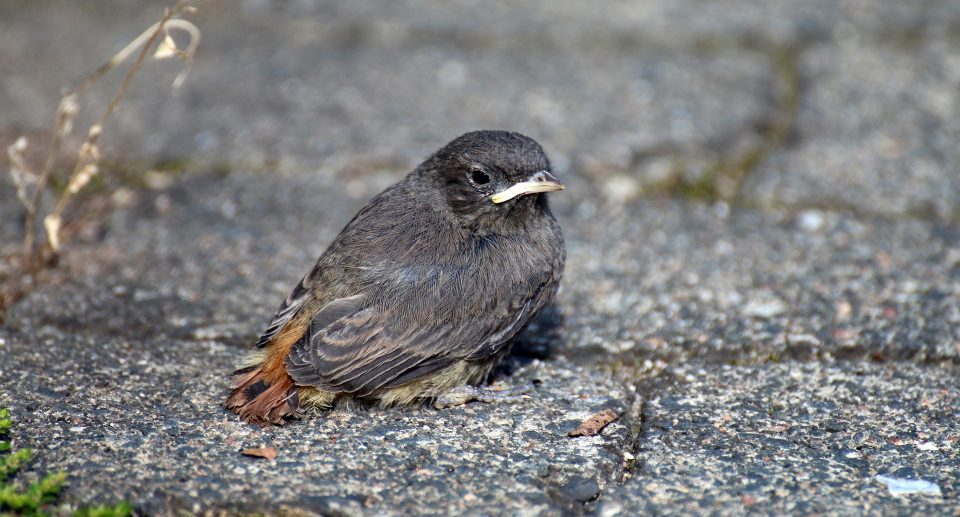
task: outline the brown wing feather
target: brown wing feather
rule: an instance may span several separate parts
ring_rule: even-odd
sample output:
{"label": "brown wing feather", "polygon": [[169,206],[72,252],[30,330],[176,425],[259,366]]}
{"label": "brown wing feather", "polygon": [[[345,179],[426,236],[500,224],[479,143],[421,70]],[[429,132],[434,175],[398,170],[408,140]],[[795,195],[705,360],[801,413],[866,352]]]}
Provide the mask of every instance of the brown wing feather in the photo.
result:
{"label": "brown wing feather", "polygon": [[[336,300],[323,309],[312,322],[306,338],[295,343],[286,359],[287,372],[298,385],[308,385],[328,390],[367,396],[379,390],[398,386],[427,376],[459,360],[479,360],[496,354],[513,339],[552,297],[556,283],[550,275],[537,282],[531,296],[524,296],[524,289],[517,290],[522,300],[514,312],[482,312],[483,308],[477,308],[478,313],[442,311],[443,296],[433,299],[432,308],[421,307],[420,318],[411,318],[399,311],[366,306],[362,297]],[[442,313],[447,321],[438,322]],[[436,318],[421,318],[432,313]],[[425,319],[430,323],[416,323]]]}
{"label": "brown wing feather", "polygon": [[309,297],[309,287],[315,274],[316,266],[306,275],[301,280],[286,299],[283,301],[255,346],[258,348],[264,348],[269,344],[299,312]]}

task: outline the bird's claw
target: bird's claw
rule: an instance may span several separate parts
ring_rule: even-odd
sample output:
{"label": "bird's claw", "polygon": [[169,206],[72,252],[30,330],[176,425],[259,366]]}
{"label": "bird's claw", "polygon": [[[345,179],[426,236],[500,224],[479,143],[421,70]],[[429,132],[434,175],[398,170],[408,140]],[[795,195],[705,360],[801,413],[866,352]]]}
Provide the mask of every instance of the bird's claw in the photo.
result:
{"label": "bird's claw", "polygon": [[470,385],[466,385],[452,389],[437,397],[433,404],[436,409],[443,409],[462,405],[472,401],[477,401],[487,403],[521,403],[533,399],[528,395],[531,390],[531,385],[523,385],[507,389],[499,390]]}

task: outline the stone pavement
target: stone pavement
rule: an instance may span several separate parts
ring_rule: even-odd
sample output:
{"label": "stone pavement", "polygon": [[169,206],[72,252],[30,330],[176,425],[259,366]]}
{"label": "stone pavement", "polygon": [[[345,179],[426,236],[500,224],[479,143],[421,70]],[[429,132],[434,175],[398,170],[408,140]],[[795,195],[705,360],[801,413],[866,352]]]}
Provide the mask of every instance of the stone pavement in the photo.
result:
{"label": "stone pavement", "polygon": [[[329,514],[684,514],[695,513],[960,514],[960,170],[960,5],[955,2],[561,2],[216,2],[198,2],[202,48],[183,90],[169,95],[176,63],[145,68],[103,136],[109,177],[84,199],[98,209],[76,214],[67,251],[56,269],[36,276],[27,294],[5,312],[0,330],[0,405],[14,409],[16,443],[39,451],[24,478],[55,469],[71,473],[63,508],[127,498],[143,514],[242,512]],[[278,301],[363,203],[455,135],[484,126],[516,129],[541,140],[569,189],[551,199],[568,241],[568,270],[555,308],[528,332],[495,382],[534,385],[533,401],[520,405],[378,411],[345,408],[267,431],[239,423],[218,405],[226,393],[225,375],[251,345]],[[24,132],[42,142],[61,88],[77,81],[153,21],[163,3],[49,1],[0,4],[0,144]],[[0,182],[0,248],[13,252],[20,238],[16,198],[7,180]],[[622,414],[597,437],[566,437],[582,419],[609,406]],[[887,480],[927,480],[926,492],[895,495]],[[244,457],[241,448],[276,446],[275,461]],[[0,282],[26,282],[5,265]],[[88,99],[101,107],[110,89],[97,89]]]}

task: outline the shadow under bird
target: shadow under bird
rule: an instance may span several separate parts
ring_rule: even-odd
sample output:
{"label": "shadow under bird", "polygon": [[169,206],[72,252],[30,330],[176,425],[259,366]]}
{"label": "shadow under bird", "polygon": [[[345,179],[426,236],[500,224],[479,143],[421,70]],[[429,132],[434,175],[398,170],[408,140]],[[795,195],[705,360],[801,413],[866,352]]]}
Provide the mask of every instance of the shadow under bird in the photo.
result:
{"label": "shadow under bird", "polygon": [[383,407],[427,400],[442,408],[471,400],[497,401],[499,393],[481,386],[494,366],[506,355],[514,338],[554,297],[564,268],[565,252],[561,230],[549,208],[545,193],[565,188],[552,174],[550,163],[540,145],[529,137],[507,131],[476,131],[460,136],[435,153],[403,179],[374,197],[347,225],[283,303],[268,326],[246,366],[234,372],[232,391],[225,405],[248,422],[280,424],[306,407],[329,407],[344,398],[369,400]]}

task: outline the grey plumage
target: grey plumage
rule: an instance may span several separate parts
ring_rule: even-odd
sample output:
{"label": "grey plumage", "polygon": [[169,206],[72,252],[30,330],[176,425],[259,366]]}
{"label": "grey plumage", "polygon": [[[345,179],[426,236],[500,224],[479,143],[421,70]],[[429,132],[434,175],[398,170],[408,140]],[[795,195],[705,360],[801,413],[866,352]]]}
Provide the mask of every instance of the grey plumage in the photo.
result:
{"label": "grey plumage", "polygon": [[[248,374],[255,365],[242,371],[228,404],[250,420],[277,421],[273,416],[294,412],[294,406],[278,412],[276,403],[259,402],[268,409],[266,415],[251,414],[258,397],[248,388],[276,383],[280,375],[266,370],[267,366],[283,364],[294,388],[340,396],[377,398],[390,390],[422,384],[429,376],[451,371],[460,363],[478,366],[455,371],[487,372],[505,353],[513,339],[554,297],[563,271],[565,255],[562,234],[541,190],[494,204],[490,197],[532,177],[553,185],[549,162],[538,143],[527,137],[504,131],[479,131],[460,136],[428,159],[404,179],[373,198],[347,225],[280,308],[258,344],[267,354],[259,359],[260,377]],[[281,359],[270,362],[269,355],[279,336],[295,326],[298,332]],[[411,394],[430,398],[437,393]]]}

